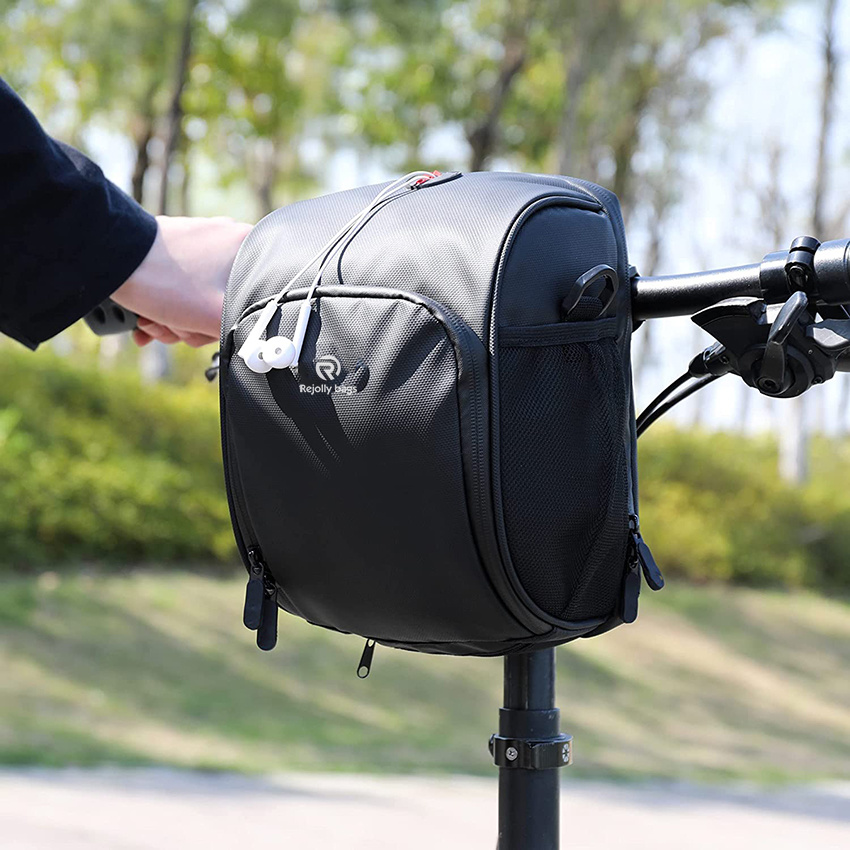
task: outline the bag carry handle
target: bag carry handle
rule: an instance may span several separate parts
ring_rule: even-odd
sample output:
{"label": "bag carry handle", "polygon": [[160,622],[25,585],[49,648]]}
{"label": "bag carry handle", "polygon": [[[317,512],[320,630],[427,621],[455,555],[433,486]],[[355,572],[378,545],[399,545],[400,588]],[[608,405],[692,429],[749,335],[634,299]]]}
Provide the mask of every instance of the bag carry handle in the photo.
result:
{"label": "bag carry handle", "polygon": [[607,264],[599,264],[582,275],[575,281],[569,294],[562,299],[561,307],[563,320],[567,320],[569,315],[578,304],[589,288],[601,279],[605,279],[605,285],[598,297],[602,307],[595,318],[601,318],[611,304],[619,288],[619,279],[616,270]]}

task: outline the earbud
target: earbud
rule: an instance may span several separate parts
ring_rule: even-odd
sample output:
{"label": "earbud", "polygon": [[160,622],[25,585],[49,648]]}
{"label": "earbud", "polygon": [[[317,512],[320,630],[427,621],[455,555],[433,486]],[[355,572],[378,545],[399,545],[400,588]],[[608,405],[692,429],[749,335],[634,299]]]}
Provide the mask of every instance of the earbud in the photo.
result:
{"label": "earbud", "polygon": [[265,341],[256,337],[249,338],[239,353],[243,358],[250,369],[259,374],[264,374],[273,369],[283,369],[296,365],[299,360],[311,311],[309,295],[300,308],[292,340],[283,336],[275,336]]}
{"label": "earbud", "polygon": [[292,366],[295,362],[297,358],[297,354],[295,346],[291,340],[282,336],[274,336],[264,343],[260,351],[260,355],[264,364],[268,368],[282,369]]}
{"label": "earbud", "polygon": [[261,337],[277,308],[276,300],[272,298],[264,308],[254,327],[249,334],[238,351],[238,355],[243,359],[251,371],[260,374],[267,373],[273,367],[265,362],[262,353],[264,342]]}
{"label": "earbud", "polygon": [[241,354],[248,368],[255,373],[262,374],[269,372],[273,368],[271,364],[267,362],[264,357],[262,342],[250,350]]}

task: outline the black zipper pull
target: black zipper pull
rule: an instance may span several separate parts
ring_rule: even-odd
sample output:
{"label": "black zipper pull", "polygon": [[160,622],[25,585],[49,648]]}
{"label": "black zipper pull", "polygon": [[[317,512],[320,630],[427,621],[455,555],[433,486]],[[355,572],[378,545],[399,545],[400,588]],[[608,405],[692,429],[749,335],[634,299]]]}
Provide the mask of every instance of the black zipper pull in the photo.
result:
{"label": "black zipper pull", "polygon": [[648,546],[643,539],[640,532],[639,518],[633,514],[630,518],[630,525],[635,555],[641,567],[646,582],[653,591],[661,590],[665,585],[665,580]]}
{"label": "black zipper pull", "polygon": [[264,592],[261,611],[261,622],[257,634],[257,646],[264,651],[269,651],[276,647],[278,631],[278,617],[277,588],[275,582],[266,574],[264,578]]}
{"label": "black zipper pull", "polygon": [[243,614],[243,622],[247,629],[256,631],[260,626],[262,618],[262,606],[264,595],[264,578],[265,568],[259,548],[250,548],[247,553],[249,562],[249,576],[246,588],[245,602]]}
{"label": "black zipper pull", "polygon": [[357,667],[357,676],[362,679],[367,678],[370,672],[376,641],[373,639],[367,639],[365,645],[364,649]]}
{"label": "black zipper pull", "polygon": [[641,588],[640,569],[633,549],[630,553],[628,566],[624,580],[620,617],[624,623],[629,624],[636,621],[638,614],[638,602]]}

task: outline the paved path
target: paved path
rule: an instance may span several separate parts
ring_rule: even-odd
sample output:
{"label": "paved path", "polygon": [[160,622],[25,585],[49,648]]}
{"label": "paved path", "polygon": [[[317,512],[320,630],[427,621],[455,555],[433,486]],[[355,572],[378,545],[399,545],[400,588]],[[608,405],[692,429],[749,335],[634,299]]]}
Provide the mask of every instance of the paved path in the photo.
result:
{"label": "paved path", "polygon": [[[0,849],[5,850],[337,850],[441,850],[495,848],[495,782],[469,778],[428,779],[337,775],[289,775],[260,779],[159,770],[0,770]],[[723,791],[680,785],[624,786],[601,783],[566,781],[562,801],[563,849],[624,848],[631,850],[784,850],[850,850],[850,784],[781,792]]]}

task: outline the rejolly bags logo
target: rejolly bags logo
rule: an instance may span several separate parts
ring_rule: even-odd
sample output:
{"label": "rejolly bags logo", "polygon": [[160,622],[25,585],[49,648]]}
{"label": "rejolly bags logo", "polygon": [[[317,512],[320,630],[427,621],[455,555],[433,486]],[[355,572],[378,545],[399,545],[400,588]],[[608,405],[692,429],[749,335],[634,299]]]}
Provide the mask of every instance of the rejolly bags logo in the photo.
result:
{"label": "rejolly bags logo", "polygon": [[344,369],[338,357],[333,354],[327,353],[316,356],[312,363],[312,371],[321,383],[299,383],[299,389],[301,393],[312,395],[330,395],[335,394],[352,395],[357,394],[368,379],[368,368],[362,360],[357,363],[353,369],[349,370]]}

